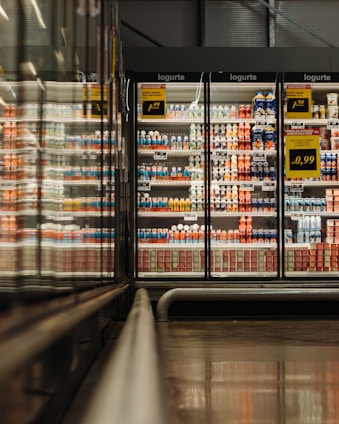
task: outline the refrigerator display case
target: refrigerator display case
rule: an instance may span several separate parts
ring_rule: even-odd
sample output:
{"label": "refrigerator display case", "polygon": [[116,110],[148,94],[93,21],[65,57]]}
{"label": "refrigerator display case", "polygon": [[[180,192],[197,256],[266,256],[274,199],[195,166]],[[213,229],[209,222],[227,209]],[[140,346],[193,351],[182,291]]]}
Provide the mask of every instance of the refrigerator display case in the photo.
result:
{"label": "refrigerator display case", "polygon": [[[136,175],[137,179],[136,202],[137,206],[135,236],[136,242],[136,264],[135,277],[141,279],[188,279],[243,283],[264,281],[268,283],[335,284],[338,276],[339,226],[339,183],[338,166],[339,128],[338,109],[339,85],[337,74],[297,73],[241,73],[213,72],[199,74],[154,74],[136,73],[137,114],[136,125]],[[162,108],[158,115],[152,108],[157,102]]]}
{"label": "refrigerator display case", "polygon": [[206,205],[207,199],[205,195],[206,190],[205,141],[205,84],[202,74],[185,75],[185,81],[166,83],[138,83],[136,163],[137,187],[137,275],[141,277],[158,276],[183,276],[201,278],[206,277]]}
{"label": "refrigerator display case", "polygon": [[209,120],[209,128],[207,148],[209,157],[209,192],[208,213],[210,225],[210,277],[267,278],[278,278],[278,174],[277,101],[277,74],[257,74],[254,83],[251,76],[245,74],[239,82],[232,82],[232,73],[212,73],[210,77]]}
{"label": "refrigerator display case", "polygon": [[293,278],[318,277],[328,282],[338,277],[338,252],[339,216],[338,145],[339,137],[338,104],[339,80],[336,74],[300,74],[287,73],[284,78],[285,82],[284,89],[285,93],[284,114],[284,148],[285,152],[284,177],[284,266],[285,276]]}
{"label": "refrigerator display case", "polygon": [[[137,277],[144,278],[235,278],[277,278],[279,273],[278,266],[278,185],[277,98],[277,74],[260,75],[254,82],[243,81],[234,82],[230,73],[203,74],[196,75],[190,74],[167,75],[169,82],[159,81],[159,75],[137,75],[136,175],[137,179],[136,259]],[[161,106],[155,113],[155,105]]]}

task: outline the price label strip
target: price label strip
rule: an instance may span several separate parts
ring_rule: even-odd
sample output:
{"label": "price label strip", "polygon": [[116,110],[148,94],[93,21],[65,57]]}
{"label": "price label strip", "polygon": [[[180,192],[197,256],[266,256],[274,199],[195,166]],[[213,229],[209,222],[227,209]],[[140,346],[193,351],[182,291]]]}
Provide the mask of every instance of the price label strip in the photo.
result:
{"label": "price label strip", "polygon": [[320,138],[319,129],[312,129],[310,130],[287,130],[285,135],[286,137],[286,178],[320,178]]}
{"label": "price label strip", "polygon": [[240,191],[254,191],[254,184],[250,183],[246,183],[242,184],[239,188]]}
{"label": "price label strip", "polygon": [[188,212],[184,214],[184,221],[197,221],[198,218],[197,213]]}
{"label": "price label strip", "polygon": [[304,189],[303,185],[299,184],[297,184],[289,186],[290,193],[291,192],[297,193],[301,193],[305,190]]}
{"label": "price label strip", "polygon": [[339,129],[339,120],[332,120],[327,122],[327,129]]}
{"label": "price label strip", "polygon": [[256,162],[265,162],[267,160],[267,156],[266,153],[254,153],[253,156],[253,161]]}
{"label": "price label strip", "polygon": [[154,155],[154,160],[167,160],[167,152],[155,152]]}
{"label": "price label strip", "polygon": [[301,121],[292,121],[291,124],[291,128],[294,129],[304,129],[305,127],[305,123]]}
{"label": "price label strip", "polygon": [[151,189],[150,183],[147,183],[139,182],[137,188],[138,191],[150,191]]}
{"label": "price label strip", "polygon": [[262,187],[262,191],[275,191],[276,187],[276,183],[274,182],[263,182]]}

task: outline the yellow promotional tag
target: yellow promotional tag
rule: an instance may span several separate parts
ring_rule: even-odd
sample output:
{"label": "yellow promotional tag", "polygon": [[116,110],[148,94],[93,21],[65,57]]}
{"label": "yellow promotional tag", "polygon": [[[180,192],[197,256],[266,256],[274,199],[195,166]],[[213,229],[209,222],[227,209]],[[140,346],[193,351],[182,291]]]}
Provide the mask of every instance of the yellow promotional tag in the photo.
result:
{"label": "yellow promotional tag", "polygon": [[107,108],[108,94],[108,90],[107,86],[103,86],[103,87],[99,84],[92,84],[91,87],[90,100],[91,98],[91,117],[98,119],[103,118],[107,118]]}
{"label": "yellow promotional tag", "polygon": [[320,178],[321,173],[320,170],[320,134],[319,129],[304,129],[296,130],[290,129],[292,130],[286,130],[285,134],[286,148],[286,178]]}
{"label": "yellow promotional tag", "polygon": [[292,85],[287,85],[286,90],[287,113],[286,117],[289,119],[312,119],[312,95],[311,84],[290,84]]}
{"label": "yellow promotional tag", "polygon": [[142,108],[141,112],[141,116],[143,119],[166,118],[166,84],[143,84],[141,87],[141,104]]}

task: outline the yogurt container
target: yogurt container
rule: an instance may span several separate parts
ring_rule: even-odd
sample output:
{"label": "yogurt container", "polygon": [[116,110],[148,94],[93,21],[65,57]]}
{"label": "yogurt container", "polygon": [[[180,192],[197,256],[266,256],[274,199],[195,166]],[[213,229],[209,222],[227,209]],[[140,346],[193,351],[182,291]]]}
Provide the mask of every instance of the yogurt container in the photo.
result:
{"label": "yogurt container", "polygon": [[266,116],[266,101],[265,97],[261,91],[258,91],[254,97],[252,102],[253,104],[253,117],[256,118],[262,118]]}
{"label": "yogurt container", "polygon": [[265,99],[266,105],[266,115],[268,118],[270,117],[274,118],[276,114],[276,99],[272,91],[271,91],[269,92],[268,92]]}
{"label": "yogurt container", "polygon": [[327,111],[327,115],[328,119],[338,119],[338,113],[339,107],[334,105],[330,105],[332,106],[328,106]]}
{"label": "yogurt container", "polygon": [[338,93],[327,93],[327,104],[330,106],[337,106],[338,104]]}

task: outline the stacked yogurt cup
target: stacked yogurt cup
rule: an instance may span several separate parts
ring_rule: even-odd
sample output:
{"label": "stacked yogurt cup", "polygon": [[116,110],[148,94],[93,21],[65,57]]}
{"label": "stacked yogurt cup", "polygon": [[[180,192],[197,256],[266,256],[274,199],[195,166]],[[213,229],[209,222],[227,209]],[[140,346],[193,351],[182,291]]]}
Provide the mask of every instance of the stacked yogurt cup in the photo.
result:
{"label": "stacked yogurt cup", "polygon": [[327,118],[330,119],[338,119],[338,93],[327,93]]}

